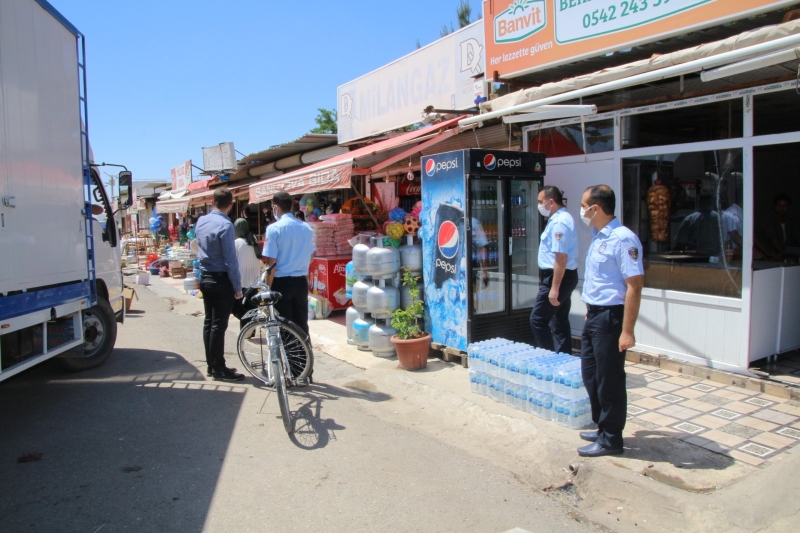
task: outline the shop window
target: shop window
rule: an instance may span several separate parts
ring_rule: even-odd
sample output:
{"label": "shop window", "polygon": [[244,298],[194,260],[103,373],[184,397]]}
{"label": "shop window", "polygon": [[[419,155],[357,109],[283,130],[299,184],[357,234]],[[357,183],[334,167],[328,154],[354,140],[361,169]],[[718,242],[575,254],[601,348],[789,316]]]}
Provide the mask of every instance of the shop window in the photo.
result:
{"label": "shop window", "polygon": [[588,122],[584,124],[583,133],[581,124],[579,123],[529,132],[529,151],[544,153],[549,158],[571,156],[613,151],[614,147],[614,134],[613,119]]}
{"label": "shop window", "polygon": [[795,90],[789,90],[755,96],[753,100],[754,118],[754,135],[763,135],[776,134],[800,131],[800,97]]}
{"label": "shop window", "polygon": [[622,149],[660,146],[736,138],[743,137],[743,100],[738,98],[704,105],[683,107],[662,111],[626,116],[622,117],[621,125]]}
{"label": "shop window", "polygon": [[642,242],[646,287],[729,297],[740,297],[742,277],[741,266],[743,240],[742,183],[742,149],[676,153],[622,159],[623,191],[623,223],[637,234]]}

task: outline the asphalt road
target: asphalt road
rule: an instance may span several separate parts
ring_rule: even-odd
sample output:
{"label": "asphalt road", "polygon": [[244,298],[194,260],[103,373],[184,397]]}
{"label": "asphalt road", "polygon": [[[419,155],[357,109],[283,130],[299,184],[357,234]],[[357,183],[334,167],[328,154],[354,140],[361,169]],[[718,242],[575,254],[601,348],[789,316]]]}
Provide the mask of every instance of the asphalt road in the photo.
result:
{"label": "asphalt road", "polygon": [[[135,309],[119,332],[116,351],[100,369],[77,374],[64,373],[54,360],[0,384],[0,517],[3,531],[89,532],[140,531],[465,531],[502,532],[517,527],[530,531],[578,532],[599,530],[553,498],[524,484],[513,473],[406,427],[376,418],[362,409],[367,402],[399,402],[390,392],[359,388],[359,369],[325,355],[317,353],[316,384],[291,394],[297,432],[291,438],[283,431],[276,398],[250,378],[234,385],[207,380],[201,338],[201,318],[170,313],[170,302],[142,289]],[[233,333],[228,335],[229,366],[236,366]]]}

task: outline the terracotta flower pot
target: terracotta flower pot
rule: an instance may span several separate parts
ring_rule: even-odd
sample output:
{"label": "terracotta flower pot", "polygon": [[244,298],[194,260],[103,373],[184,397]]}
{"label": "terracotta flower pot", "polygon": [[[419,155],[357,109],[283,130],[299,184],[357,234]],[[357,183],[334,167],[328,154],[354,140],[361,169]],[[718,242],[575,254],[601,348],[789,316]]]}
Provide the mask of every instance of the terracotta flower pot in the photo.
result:
{"label": "terracotta flower pot", "polygon": [[418,370],[426,367],[431,341],[431,335],[427,333],[423,338],[411,339],[404,340],[392,335],[391,342],[395,345],[399,363],[405,370]]}

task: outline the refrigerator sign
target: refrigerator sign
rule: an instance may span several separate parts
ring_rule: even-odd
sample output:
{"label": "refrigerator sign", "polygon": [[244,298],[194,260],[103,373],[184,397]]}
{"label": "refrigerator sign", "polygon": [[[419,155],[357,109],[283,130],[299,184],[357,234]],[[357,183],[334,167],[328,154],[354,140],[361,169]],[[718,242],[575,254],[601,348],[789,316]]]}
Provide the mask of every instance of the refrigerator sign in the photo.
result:
{"label": "refrigerator sign", "polygon": [[422,157],[422,172],[421,188],[423,209],[420,214],[421,227],[419,233],[423,249],[423,276],[425,287],[426,322],[434,341],[462,350],[466,350],[466,316],[468,292],[466,270],[466,244],[465,215],[464,206],[466,201],[464,151]]}

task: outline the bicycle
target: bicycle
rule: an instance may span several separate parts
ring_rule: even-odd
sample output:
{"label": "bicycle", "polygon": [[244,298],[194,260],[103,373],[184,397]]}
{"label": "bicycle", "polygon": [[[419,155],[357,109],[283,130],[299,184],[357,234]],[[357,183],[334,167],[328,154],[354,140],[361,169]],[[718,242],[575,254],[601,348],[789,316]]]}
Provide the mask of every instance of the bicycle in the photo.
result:
{"label": "bicycle", "polygon": [[266,280],[277,263],[273,263],[264,272],[259,281],[248,289],[248,293],[260,288],[256,294],[249,296],[250,301],[258,307],[250,310],[243,316],[243,320],[250,320],[240,332],[237,343],[237,352],[242,363],[249,373],[266,385],[275,387],[286,433],[291,433],[291,413],[289,409],[287,386],[303,386],[312,382],[310,375],[313,369],[313,353],[307,335],[295,324],[277,315],[274,306],[281,298],[280,292],[271,290]]}

